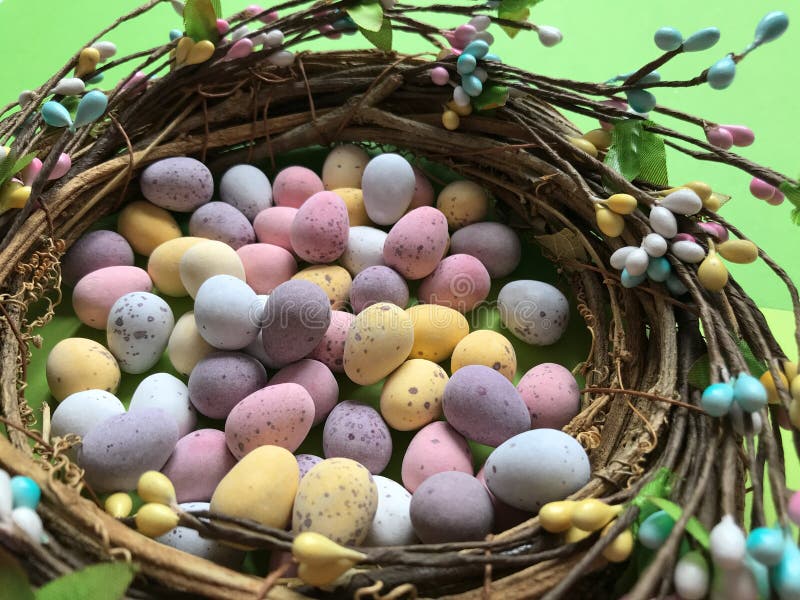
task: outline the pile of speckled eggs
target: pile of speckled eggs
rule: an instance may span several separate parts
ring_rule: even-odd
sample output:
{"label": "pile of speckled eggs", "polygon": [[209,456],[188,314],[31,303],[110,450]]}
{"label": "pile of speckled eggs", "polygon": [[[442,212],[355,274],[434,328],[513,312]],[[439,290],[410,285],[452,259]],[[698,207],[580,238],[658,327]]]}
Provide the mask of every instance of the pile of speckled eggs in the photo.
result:
{"label": "pile of speckled eggs", "polygon": [[[487,220],[492,208],[488,192],[473,181],[455,180],[436,192],[428,176],[398,153],[369,154],[357,145],[340,145],[327,155],[320,175],[303,165],[284,168],[270,181],[262,170],[242,163],[226,170],[216,182],[205,164],[183,156],[153,162],[140,176],[141,200],[130,202],[118,216],[117,231],[96,230],[77,240],[63,259],[63,282],[72,287],[72,309],[83,324],[105,332],[107,344],[76,336],[57,342],[47,357],[47,382],[57,405],[52,415],[51,435],[79,434],[83,441],[71,451],[94,492],[110,495],[109,512],[124,518],[137,503],[126,501],[144,472],[160,471],[173,483],[177,504],[184,509],[205,509],[297,532],[312,531],[349,545],[392,545],[475,540],[531,517],[544,503],[564,499],[590,481],[590,465],[584,448],[562,429],[579,411],[579,386],[568,368],[551,362],[519,370],[513,342],[547,347],[560,339],[568,325],[569,301],[554,285],[530,279],[507,280],[521,263],[521,240],[510,226]],[[232,565],[238,558],[188,531],[172,530],[144,527],[165,543]],[[143,377],[126,407],[117,396],[122,373]],[[322,456],[296,452],[310,435],[321,436]],[[496,313],[503,328],[475,328],[481,310]],[[393,456],[402,456],[399,482],[382,475]],[[484,463],[477,464],[469,443],[492,447]],[[153,371],[166,351],[174,373]],[[379,401],[358,402],[368,387]],[[175,305],[191,308],[176,319]],[[174,300],[189,295],[194,305]]]}

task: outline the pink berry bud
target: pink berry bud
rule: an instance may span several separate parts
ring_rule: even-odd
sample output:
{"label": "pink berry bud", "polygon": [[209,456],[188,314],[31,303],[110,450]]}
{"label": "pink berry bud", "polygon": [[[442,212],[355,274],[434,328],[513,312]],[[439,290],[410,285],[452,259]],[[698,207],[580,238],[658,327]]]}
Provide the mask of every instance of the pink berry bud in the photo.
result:
{"label": "pink berry bud", "polygon": [[758,178],[754,177],[751,181],[749,187],[751,194],[758,199],[769,201],[775,194],[779,190],[770,184]]}
{"label": "pink berry bud", "polygon": [[706,233],[713,237],[722,242],[727,240],[729,236],[728,230],[723,226],[718,223],[714,222],[701,222],[699,225]]}
{"label": "pink berry bud", "polygon": [[437,85],[441,86],[446,85],[449,81],[449,73],[446,68],[439,66],[433,68],[430,74],[432,82]]}
{"label": "pink berry bud", "polygon": [[721,149],[727,150],[733,146],[733,136],[728,130],[720,126],[710,127],[705,129],[706,138],[710,144]]}
{"label": "pink berry bud", "polygon": [[754,141],[755,138],[754,133],[749,127],[742,125],[720,125],[719,127],[727,130],[732,137],[733,143],[735,146],[744,147],[751,145]]}

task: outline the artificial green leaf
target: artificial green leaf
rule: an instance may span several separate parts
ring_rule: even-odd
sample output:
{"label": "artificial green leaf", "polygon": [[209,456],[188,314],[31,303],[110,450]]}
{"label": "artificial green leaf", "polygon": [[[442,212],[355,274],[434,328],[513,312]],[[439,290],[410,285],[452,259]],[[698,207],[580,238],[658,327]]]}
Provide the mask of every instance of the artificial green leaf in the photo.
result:
{"label": "artificial green leaf", "polygon": [[476,97],[472,100],[473,107],[477,110],[489,110],[504,106],[509,96],[509,89],[507,86],[491,84],[484,87],[480,95]]}
{"label": "artificial green leaf", "polygon": [[[639,151],[640,170],[637,179],[657,185],[666,186],[669,184],[664,139],[659,135],[653,132],[643,129],[641,136],[641,144]],[[645,121],[645,126],[650,123]]]}
{"label": "artificial green leaf", "polygon": [[380,30],[376,32],[360,27],[359,29],[366,39],[379,49],[386,51],[392,51],[392,29],[390,20],[384,17]]}
{"label": "artificial green leaf", "polygon": [[640,120],[632,119],[616,121],[612,133],[612,144],[608,151],[604,162],[622,174],[627,180],[631,181],[639,175],[641,168],[641,163],[639,151],[642,142],[643,124]]}
{"label": "artificial green leaf", "polygon": [[36,592],[35,600],[72,600],[84,598],[94,600],[119,600],[123,598],[136,572],[135,568],[129,563],[117,562],[119,563],[103,563],[89,566],[61,577],[46,584]]}
{"label": "artificial green leaf", "polygon": [[707,354],[703,354],[695,360],[690,368],[687,379],[689,385],[696,389],[703,390],[711,383],[710,372],[710,362]]}
{"label": "artificial green leaf", "polygon": [[2,590],[2,597],[17,600],[34,600],[34,592],[30,585],[26,573],[17,560],[9,553],[4,548],[0,547],[0,590]]}
{"label": "artificial green leaf", "polygon": [[787,181],[785,181],[780,184],[779,189],[794,206],[791,216],[792,220],[796,225],[800,225],[800,185],[793,185]]}
{"label": "artificial green leaf", "polygon": [[5,158],[0,162],[0,185],[2,185],[11,178],[11,177],[15,172],[13,169],[17,159],[16,155],[13,151],[9,151]]}
{"label": "artificial green leaf", "polygon": [[383,26],[384,15],[382,5],[376,0],[368,0],[347,8],[346,11],[355,23],[362,29],[373,32],[380,32]]}
{"label": "artificial green leaf", "polygon": [[[530,9],[543,0],[503,0],[498,6],[498,17],[502,19],[506,19],[511,21],[522,22],[526,21],[530,15]],[[508,26],[502,26],[502,28],[509,37],[513,38],[520,32],[520,28]]]}
{"label": "artificial green leaf", "polygon": [[186,35],[191,38],[196,42],[204,40],[208,40],[215,44],[219,39],[219,34],[216,23],[218,16],[216,9],[219,5],[219,0],[214,1],[210,0],[186,0],[183,14],[185,31]]}
{"label": "artificial green leaf", "polygon": [[12,173],[14,174],[18,173],[27,167],[36,157],[36,153],[29,153],[16,160],[12,168]]}
{"label": "artificial green leaf", "polygon": [[[686,527],[686,531],[695,538],[704,549],[708,550],[709,546],[709,533],[695,517],[691,517],[688,521]],[[652,496],[647,499],[669,515],[676,522],[680,519],[683,513],[683,509],[675,503],[663,498]]]}
{"label": "artificial green leaf", "polygon": [[792,210],[790,217],[793,223],[796,225],[800,226],[800,208],[796,208]]}

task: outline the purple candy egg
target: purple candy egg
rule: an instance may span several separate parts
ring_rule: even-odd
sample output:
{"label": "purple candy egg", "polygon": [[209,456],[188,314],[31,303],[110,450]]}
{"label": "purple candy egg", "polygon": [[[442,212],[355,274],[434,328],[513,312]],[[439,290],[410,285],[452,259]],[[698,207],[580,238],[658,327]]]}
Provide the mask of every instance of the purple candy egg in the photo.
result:
{"label": "purple candy egg", "polygon": [[85,234],[74,243],[67,252],[61,262],[62,268],[62,279],[65,284],[73,286],[86,274],[102,268],[114,266],[134,266],[134,253],[131,247],[124,237],[114,231],[104,230],[97,230]]}
{"label": "purple candy egg", "polygon": [[409,290],[406,281],[393,269],[383,266],[372,266],[361,271],[353,280],[350,291],[350,301],[353,311],[357,314],[369,306],[381,302],[389,302],[404,309],[409,302]]}
{"label": "purple candy egg", "polygon": [[161,471],[173,482],[178,502],[209,501],[217,485],[237,462],[228,449],[224,432],[214,429],[199,429],[179,439],[172,454]]}
{"label": "purple candy egg", "polygon": [[213,178],[208,168],[198,160],[187,157],[174,157],[157,161],[145,169],[140,178],[140,186],[143,196],[152,203],[165,209],[180,212],[191,212],[209,201],[213,195],[214,185]]}
{"label": "purple candy egg", "polygon": [[254,229],[245,215],[232,205],[224,202],[210,202],[196,209],[189,221],[189,232],[191,236],[205,238],[223,242],[236,249],[248,244],[254,243],[256,239]]}
{"label": "purple candy egg", "polygon": [[321,457],[310,454],[297,454],[296,459],[299,467],[300,479],[301,479],[317,464],[323,460]]}
{"label": "purple candy egg", "polygon": [[392,457],[392,439],[388,428],[378,412],[370,406],[349,400],[340,403],[333,409],[326,420],[323,435],[324,454],[326,458],[339,457],[349,458],[363,464],[373,475],[383,471]]}
{"label": "purple candy egg", "polygon": [[265,368],[256,358],[241,352],[212,352],[199,361],[191,372],[188,384],[191,402],[200,413],[211,418],[220,419],[226,418],[230,412],[242,399],[267,385],[267,376]]}

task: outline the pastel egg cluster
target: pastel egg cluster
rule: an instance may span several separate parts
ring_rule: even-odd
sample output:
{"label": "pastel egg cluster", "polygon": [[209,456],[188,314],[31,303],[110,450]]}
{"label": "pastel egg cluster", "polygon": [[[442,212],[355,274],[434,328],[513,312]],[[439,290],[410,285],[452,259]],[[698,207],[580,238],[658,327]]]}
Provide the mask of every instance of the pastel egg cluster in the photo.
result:
{"label": "pastel egg cluster", "polygon": [[19,529],[36,545],[48,540],[43,528],[42,520],[36,511],[41,499],[41,490],[38,484],[30,477],[18,475],[12,477],[4,470],[0,469],[0,526],[10,525]]}

